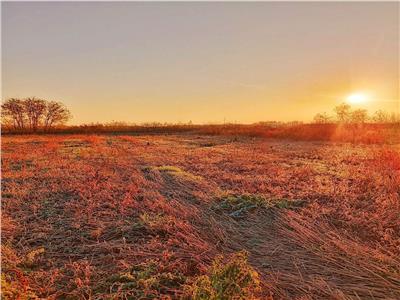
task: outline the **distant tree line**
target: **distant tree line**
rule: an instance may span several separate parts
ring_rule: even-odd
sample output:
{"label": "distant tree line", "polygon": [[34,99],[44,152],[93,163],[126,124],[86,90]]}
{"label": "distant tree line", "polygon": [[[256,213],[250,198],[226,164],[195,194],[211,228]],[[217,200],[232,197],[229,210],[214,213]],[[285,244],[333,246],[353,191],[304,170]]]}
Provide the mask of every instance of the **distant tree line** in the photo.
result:
{"label": "distant tree line", "polygon": [[65,124],[71,117],[71,113],[65,106],[63,103],[55,101],[49,101],[33,97],[23,98],[25,99],[11,98],[6,100],[1,106],[2,111],[1,112],[2,126],[15,131],[26,132],[36,132],[39,130],[48,131],[56,126]]}
{"label": "distant tree line", "polygon": [[334,108],[335,117],[327,114],[328,113],[319,113],[314,116],[314,123],[321,124],[331,124],[335,123],[344,124],[354,124],[361,125],[368,122],[373,123],[383,124],[396,123],[400,121],[398,116],[394,113],[390,114],[382,110],[378,110],[371,116],[368,115],[368,111],[365,109],[357,109],[353,110],[349,104],[343,103]]}

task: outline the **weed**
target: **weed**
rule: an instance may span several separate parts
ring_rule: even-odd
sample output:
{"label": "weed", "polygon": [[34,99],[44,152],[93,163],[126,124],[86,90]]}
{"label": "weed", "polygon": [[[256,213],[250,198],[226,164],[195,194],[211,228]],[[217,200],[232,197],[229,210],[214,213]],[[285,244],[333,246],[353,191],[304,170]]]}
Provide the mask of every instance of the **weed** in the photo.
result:
{"label": "weed", "polygon": [[179,168],[175,166],[161,166],[159,167],[155,167],[152,169],[157,170],[161,172],[172,173],[183,173],[183,171]]}
{"label": "weed", "polygon": [[174,166],[160,166],[158,167],[154,167],[150,169],[155,170],[156,170],[162,173],[177,177],[178,177],[194,181],[198,181],[203,179],[199,176],[194,175],[181,169],[181,168]]}
{"label": "weed", "polygon": [[268,202],[263,196],[247,194],[241,195],[232,195],[222,196],[214,206],[214,209],[223,211],[228,212],[230,216],[235,217],[239,217],[243,215],[247,212],[254,209],[259,208],[264,208],[268,207]]}
{"label": "weed", "polygon": [[112,276],[107,280],[110,287],[111,292],[119,295],[119,297],[127,297],[131,299],[154,299],[165,293],[179,288],[185,283],[186,279],[183,275],[177,272],[167,272],[159,269],[160,263],[156,260],[149,260],[144,263],[133,266],[130,271],[117,274]]}
{"label": "weed", "polygon": [[35,293],[29,290],[29,287],[26,286],[22,286],[15,281],[8,278],[6,274],[2,273],[1,276],[1,298],[4,299],[14,299],[29,300],[40,299]]}
{"label": "weed", "polygon": [[284,199],[271,199],[270,202],[273,203],[274,207],[281,209],[289,209],[298,208],[304,206],[306,203],[306,201],[302,200],[291,200],[283,198]]}
{"label": "weed", "polygon": [[22,265],[27,268],[32,268],[35,264],[41,254],[45,253],[45,249],[42,247],[31,251],[26,254],[25,259],[21,264]]}
{"label": "weed", "polygon": [[217,257],[208,271],[206,275],[202,275],[195,279],[192,285],[187,286],[187,291],[193,300],[209,300],[256,299],[256,295],[260,290],[260,282],[258,273],[247,263],[247,253],[243,251],[234,254],[227,260],[220,256]]}

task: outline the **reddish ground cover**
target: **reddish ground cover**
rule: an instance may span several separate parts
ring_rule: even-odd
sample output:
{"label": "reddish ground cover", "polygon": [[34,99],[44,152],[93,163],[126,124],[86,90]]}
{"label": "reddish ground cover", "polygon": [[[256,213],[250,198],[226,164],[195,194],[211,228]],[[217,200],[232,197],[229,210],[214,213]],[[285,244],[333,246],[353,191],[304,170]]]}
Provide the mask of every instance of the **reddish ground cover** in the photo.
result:
{"label": "reddish ground cover", "polygon": [[2,138],[2,293],[5,298],[134,299],[171,299],[181,298],[206,299],[245,299],[270,297],[274,299],[400,299],[400,148],[396,146],[359,145],[319,142],[299,142],[258,138],[184,135],[165,136],[60,135],[56,136],[6,136]]}

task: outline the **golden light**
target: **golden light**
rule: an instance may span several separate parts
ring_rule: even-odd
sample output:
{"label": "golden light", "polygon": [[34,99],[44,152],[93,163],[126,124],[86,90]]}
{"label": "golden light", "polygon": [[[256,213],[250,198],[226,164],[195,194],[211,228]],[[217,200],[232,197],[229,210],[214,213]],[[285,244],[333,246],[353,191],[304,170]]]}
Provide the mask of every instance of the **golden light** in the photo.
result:
{"label": "golden light", "polygon": [[366,102],[368,99],[368,95],[367,95],[363,93],[355,93],[348,95],[346,98],[346,102],[348,102],[350,104],[360,104]]}

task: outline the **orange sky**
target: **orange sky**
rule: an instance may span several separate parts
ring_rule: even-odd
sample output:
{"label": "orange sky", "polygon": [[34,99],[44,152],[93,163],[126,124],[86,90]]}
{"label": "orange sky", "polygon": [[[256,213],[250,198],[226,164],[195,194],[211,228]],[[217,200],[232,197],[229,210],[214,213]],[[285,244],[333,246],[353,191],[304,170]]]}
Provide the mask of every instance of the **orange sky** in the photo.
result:
{"label": "orange sky", "polygon": [[320,2],[288,3],[267,2],[247,3],[196,3],[82,2],[56,3],[2,2],[2,60],[3,98],[33,96],[63,101],[72,111],[74,118],[71,123],[106,122],[114,120],[140,123],[149,121],[206,123],[227,121],[247,123],[270,120],[310,120],[318,112],[332,112],[333,107],[343,101],[347,94],[358,90],[370,94],[369,102],[359,105],[372,111],[379,109],[396,112],[398,103],[399,3],[343,2],[324,3]]}

